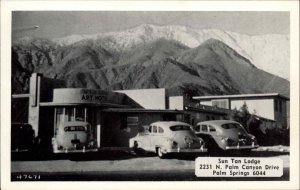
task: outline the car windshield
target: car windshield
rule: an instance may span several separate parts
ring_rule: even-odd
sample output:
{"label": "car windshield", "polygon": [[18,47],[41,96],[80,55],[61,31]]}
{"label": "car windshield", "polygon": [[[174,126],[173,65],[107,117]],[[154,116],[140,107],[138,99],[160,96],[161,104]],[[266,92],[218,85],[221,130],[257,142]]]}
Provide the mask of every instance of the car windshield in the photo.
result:
{"label": "car windshield", "polygon": [[170,130],[175,131],[191,131],[191,128],[189,126],[183,125],[173,125],[175,126],[171,126],[170,129]]}
{"label": "car windshield", "polygon": [[240,124],[236,123],[227,123],[220,126],[224,129],[243,129],[243,128]]}
{"label": "car windshield", "polygon": [[82,126],[68,126],[64,128],[64,131],[68,132],[71,131],[86,131],[86,127]]}

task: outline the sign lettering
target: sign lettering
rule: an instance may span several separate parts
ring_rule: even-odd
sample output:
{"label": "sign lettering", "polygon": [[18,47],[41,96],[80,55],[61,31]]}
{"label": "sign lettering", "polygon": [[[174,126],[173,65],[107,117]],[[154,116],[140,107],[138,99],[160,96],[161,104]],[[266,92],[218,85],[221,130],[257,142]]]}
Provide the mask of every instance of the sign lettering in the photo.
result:
{"label": "sign lettering", "polygon": [[101,101],[103,98],[103,96],[99,95],[85,94],[83,94],[81,98],[81,100],[88,101],[90,101],[101,102]]}

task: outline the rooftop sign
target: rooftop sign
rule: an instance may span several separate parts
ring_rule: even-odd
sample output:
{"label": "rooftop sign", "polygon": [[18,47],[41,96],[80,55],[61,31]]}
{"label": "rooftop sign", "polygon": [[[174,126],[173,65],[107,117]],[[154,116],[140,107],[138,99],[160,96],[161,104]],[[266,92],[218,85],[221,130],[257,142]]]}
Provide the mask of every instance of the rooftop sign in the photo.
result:
{"label": "rooftop sign", "polygon": [[61,88],[59,89],[54,89],[53,96],[53,103],[58,103],[62,104],[64,103],[68,104],[85,103],[93,103],[97,104],[102,103],[107,103],[122,104],[123,96],[122,94],[118,93],[109,92],[101,90],[93,89],[72,88]]}

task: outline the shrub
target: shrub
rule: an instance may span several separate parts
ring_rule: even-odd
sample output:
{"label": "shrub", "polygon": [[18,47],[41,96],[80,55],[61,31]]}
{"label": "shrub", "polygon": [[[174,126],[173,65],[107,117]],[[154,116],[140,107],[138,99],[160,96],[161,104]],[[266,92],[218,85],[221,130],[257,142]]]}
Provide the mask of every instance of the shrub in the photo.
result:
{"label": "shrub", "polygon": [[259,145],[289,145],[290,141],[290,130],[285,128],[281,128],[280,126],[275,126],[271,128],[266,128],[268,129],[264,130],[260,127],[263,121],[258,117],[254,114],[250,114],[250,113],[247,106],[245,102],[242,107],[238,110],[235,108],[231,113],[231,119],[236,121],[242,124],[246,130],[248,132],[254,135],[258,141]]}

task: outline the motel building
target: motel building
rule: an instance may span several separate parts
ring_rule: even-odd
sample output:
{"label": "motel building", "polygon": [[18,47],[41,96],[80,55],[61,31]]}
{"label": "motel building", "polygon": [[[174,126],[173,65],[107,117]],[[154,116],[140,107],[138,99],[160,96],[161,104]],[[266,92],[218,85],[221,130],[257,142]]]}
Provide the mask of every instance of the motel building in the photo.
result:
{"label": "motel building", "polygon": [[30,88],[28,94],[12,94],[12,123],[30,123],[34,131],[36,137],[40,138],[44,146],[51,147],[51,140],[60,123],[67,121],[87,121],[92,127],[92,132],[97,136],[100,132],[100,137],[99,144],[100,148],[105,147],[129,147],[129,139],[137,135],[138,131],[143,131],[147,125],[157,121],[182,121],[193,124],[199,121],[204,121],[208,117],[216,119],[226,119],[227,113],[209,106],[203,107],[192,106],[187,104],[187,99],[182,96],[169,97],[165,89],[149,89],[125,90],[110,92],[97,89],[66,88],[64,82],[56,79],[47,78],[37,73],[33,73],[30,79]]}
{"label": "motel building", "polygon": [[267,125],[267,128],[276,126],[282,128],[289,128],[288,116],[289,108],[288,110],[289,104],[289,98],[277,93],[267,93],[265,94],[247,94],[233,95],[211,96],[203,96],[193,97],[193,99],[198,101],[202,105],[219,107],[220,108],[231,110],[237,109],[238,110],[245,104],[246,104],[250,113],[256,115],[264,121],[263,125]]}
{"label": "motel building", "polygon": [[30,89],[28,94],[12,94],[12,123],[29,123],[34,130],[35,136],[41,139],[44,146],[51,147],[51,140],[60,123],[67,121],[87,121],[91,126],[91,131],[99,138],[97,143],[99,148],[116,147],[129,147],[129,139],[137,135],[138,132],[145,130],[145,126],[157,121],[183,121],[193,125],[200,121],[224,119],[229,119],[228,114],[228,110],[240,107],[245,101],[250,109],[255,109],[257,115],[261,114],[261,118],[265,118],[273,122],[277,122],[287,126],[286,105],[287,98],[277,94],[252,95],[216,96],[204,97],[169,96],[166,89],[143,89],[111,91],[105,91],[97,89],[71,88],[66,88],[64,82],[56,79],[47,78],[37,73],[33,73],[30,79]]}

